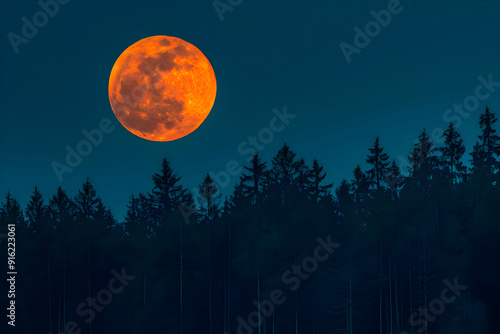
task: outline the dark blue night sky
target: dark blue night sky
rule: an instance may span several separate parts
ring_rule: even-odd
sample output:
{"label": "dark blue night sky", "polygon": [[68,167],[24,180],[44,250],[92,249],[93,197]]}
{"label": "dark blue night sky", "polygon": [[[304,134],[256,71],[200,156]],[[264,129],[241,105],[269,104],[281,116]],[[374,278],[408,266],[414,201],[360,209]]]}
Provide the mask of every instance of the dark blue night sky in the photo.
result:
{"label": "dark blue night sky", "polygon": [[[105,202],[120,219],[130,194],[149,191],[152,186],[151,175],[159,169],[162,157],[167,157],[185,185],[191,188],[201,183],[205,173],[223,171],[231,159],[245,165],[248,154],[240,155],[237,146],[269,125],[275,108],[297,116],[260,151],[266,160],[270,159],[285,142],[309,163],[316,157],[325,165],[329,179],[337,186],[343,178],[350,179],[357,164],[362,164],[377,134],[391,158],[406,157],[421,129],[446,128],[448,122],[454,120],[464,138],[469,153],[479,133],[477,118],[487,105],[498,114],[500,106],[500,84],[481,90],[483,98],[467,118],[446,110],[476,94],[476,88],[482,80],[500,82],[499,47],[500,1],[402,1],[389,23],[347,62],[339,45],[343,42],[354,45],[355,27],[361,28],[374,19],[370,12],[388,9],[388,1],[245,1],[224,13],[221,20],[211,1],[93,1],[73,0],[59,8],[59,12],[15,53],[8,36],[10,32],[21,35],[22,17],[30,18],[41,9],[36,1],[1,1],[0,120],[0,194],[10,191],[24,206],[36,184],[47,198],[61,185],[72,196],[88,176]],[[165,35],[179,37],[197,46],[209,59],[217,76],[218,92],[213,111],[199,129],[187,137],[171,142],[160,143],[147,141],[130,134],[115,118],[108,100],[108,79],[113,64],[122,51],[140,39],[155,35]],[[116,127],[72,173],[64,174],[61,184],[51,166],[54,161],[64,163],[67,145],[74,148],[84,137],[81,131],[95,129],[103,118],[110,118]],[[229,193],[236,181],[233,176],[224,193]]]}

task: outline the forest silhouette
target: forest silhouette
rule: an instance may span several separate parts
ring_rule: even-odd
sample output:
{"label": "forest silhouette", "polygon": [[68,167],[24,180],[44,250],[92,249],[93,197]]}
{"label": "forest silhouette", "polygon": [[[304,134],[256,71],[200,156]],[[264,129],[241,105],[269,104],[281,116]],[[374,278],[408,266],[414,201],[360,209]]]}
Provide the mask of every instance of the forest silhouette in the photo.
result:
{"label": "forest silhouette", "polygon": [[[130,196],[125,219],[118,222],[88,179],[73,198],[60,187],[51,198],[45,200],[36,187],[26,208],[22,209],[18,201],[8,192],[0,208],[0,232],[6,233],[8,224],[16,225],[16,263],[18,274],[16,284],[16,328],[19,333],[255,333],[263,334],[381,333],[500,333],[497,317],[500,297],[499,236],[500,224],[500,138],[495,129],[496,115],[487,108],[479,119],[480,135],[471,152],[467,153],[461,135],[452,124],[443,132],[444,143],[437,147],[423,130],[408,157],[411,166],[404,172],[384,151],[381,137],[367,150],[366,171],[357,165],[351,178],[334,185],[325,183],[326,171],[317,159],[309,165],[285,144],[268,163],[256,154],[245,167],[233,192],[224,198],[209,173],[200,183],[198,194],[192,194],[181,184],[181,178],[164,158],[158,172],[152,176],[153,186],[150,192]],[[304,266],[316,250],[319,240],[338,243],[338,248],[314,268]],[[7,253],[7,241],[4,237],[0,245],[2,255]],[[0,291],[8,291],[7,280],[1,280]],[[272,305],[273,295],[282,302]]]}

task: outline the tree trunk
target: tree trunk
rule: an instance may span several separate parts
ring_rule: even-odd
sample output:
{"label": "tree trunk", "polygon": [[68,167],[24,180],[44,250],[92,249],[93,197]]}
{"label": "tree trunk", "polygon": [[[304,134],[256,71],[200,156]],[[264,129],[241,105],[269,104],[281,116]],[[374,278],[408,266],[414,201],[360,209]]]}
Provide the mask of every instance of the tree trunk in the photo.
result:
{"label": "tree trunk", "polygon": [[209,330],[210,334],[212,334],[213,325],[212,322],[212,299],[211,272],[211,264],[210,239],[210,223],[209,221],[208,230],[208,278],[209,298]]}
{"label": "tree trunk", "polygon": [[183,238],[182,227],[182,223],[180,223],[180,272],[179,276],[180,280],[180,297],[179,301],[180,305],[180,334],[183,334]]}
{"label": "tree trunk", "polygon": [[383,334],[382,312],[382,241],[380,238],[379,245],[379,295],[379,334]]}
{"label": "tree trunk", "polygon": [[49,232],[47,232],[47,239],[46,237],[47,245],[47,260],[48,288],[48,293],[49,299],[48,297],[49,307],[49,328],[51,333],[52,331],[52,308],[51,293],[51,289],[50,268],[50,241]]}

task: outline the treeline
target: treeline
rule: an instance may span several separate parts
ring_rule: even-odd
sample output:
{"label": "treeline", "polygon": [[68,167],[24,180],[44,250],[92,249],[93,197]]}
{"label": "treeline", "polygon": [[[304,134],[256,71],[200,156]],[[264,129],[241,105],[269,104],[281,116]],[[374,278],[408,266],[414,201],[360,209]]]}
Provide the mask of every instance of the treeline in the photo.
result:
{"label": "treeline", "polygon": [[[444,145],[436,147],[424,130],[409,155],[410,168],[405,174],[385,152],[378,138],[368,152],[365,171],[359,166],[354,169],[352,180],[344,180],[336,187],[325,183],[326,171],[316,159],[309,165],[285,144],[269,163],[255,155],[241,174],[239,182],[230,196],[223,198],[214,180],[207,174],[195,196],[184,187],[166,159],[153,178],[152,192],[131,196],[125,220],[117,222],[88,179],[74,198],[60,188],[52,198],[45,200],[36,187],[26,210],[8,193],[0,209],[0,231],[7,231],[8,223],[16,226],[16,263],[18,275],[16,285],[16,330],[20,333],[219,333],[349,333],[500,333],[496,320],[500,291],[497,286],[500,278],[498,231],[500,227],[500,139],[494,127],[498,118],[487,108],[479,120],[481,134],[471,153],[467,157],[462,138],[451,123],[444,133]],[[0,245],[2,254],[8,253],[5,237]],[[6,279],[1,281],[1,291],[8,291]],[[338,244],[333,252],[324,244]],[[463,164],[470,160],[470,168]]]}

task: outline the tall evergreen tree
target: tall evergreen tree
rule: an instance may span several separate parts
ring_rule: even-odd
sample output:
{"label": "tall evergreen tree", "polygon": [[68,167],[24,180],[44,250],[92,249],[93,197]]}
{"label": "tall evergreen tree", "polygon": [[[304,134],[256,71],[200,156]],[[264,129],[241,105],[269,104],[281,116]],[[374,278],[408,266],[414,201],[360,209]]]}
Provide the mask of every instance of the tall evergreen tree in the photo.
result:
{"label": "tall evergreen tree", "polygon": [[163,159],[160,172],[153,175],[153,179],[154,187],[152,191],[152,203],[159,216],[164,218],[178,211],[179,205],[184,205],[190,208],[193,204],[193,200],[191,195],[179,182],[182,178],[174,173],[167,159]]}
{"label": "tall evergreen tree", "polygon": [[[99,208],[102,204],[102,202],[90,180],[87,178],[81,189],[80,189],[74,199],[76,220],[81,237],[78,241],[84,244],[80,246],[86,250],[86,254],[87,270],[86,274],[87,278],[87,290],[88,298],[92,298],[92,278],[93,256],[91,255],[97,256],[92,246],[98,243],[96,237],[101,236],[102,229],[102,225],[96,221],[96,216]],[[95,325],[92,324],[93,319],[91,310],[93,306],[90,301],[88,307],[89,313],[88,323],[90,328]]]}
{"label": "tall evergreen tree", "polygon": [[128,235],[132,235],[139,238],[146,238],[148,234],[147,230],[145,225],[141,219],[141,216],[139,200],[136,196],[132,195],[127,206],[127,210],[126,215],[124,221],[124,227],[125,231]]}
{"label": "tall evergreen tree", "polygon": [[272,159],[271,163],[272,167],[270,173],[270,178],[273,183],[281,186],[286,187],[290,186],[296,174],[296,163],[295,159],[296,155],[290,148],[286,143],[285,143],[281,149],[277,152],[276,156]]}
{"label": "tall evergreen tree", "polygon": [[242,191],[243,195],[251,200],[254,205],[261,205],[263,198],[263,193],[267,186],[268,178],[270,174],[266,167],[266,162],[262,162],[260,157],[256,153],[251,159],[249,167],[245,166],[243,167],[249,172],[241,174],[243,175],[240,178],[242,186]]}
{"label": "tall evergreen tree", "polygon": [[479,125],[482,131],[481,135],[479,137],[479,142],[475,145],[472,154],[471,152],[473,168],[476,174],[481,174],[485,176],[490,177],[497,173],[500,168],[500,162],[498,159],[500,155],[500,136],[497,135],[497,131],[493,126],[498,120],[494,113],[490,112],[490,110],[487,106],[484,113],[480,115]]}
{"label": "tall evergreen tree", "polygon": [[395,160],[392,160],[392,161],[387,170],[386,177],[386,182],[389,186],[389,188],[391,192],[394,196],[397,196],[398,192],[403,184],[405,180],[401,173],[400,169]]}
{"label": "tall evergreen tree", "polygon": [[[44,201],[42,196],[37,187],[36,186],[25,211],[26,213],[28,228],[38,239],[43,247],[40,251],[40,255],[45,256],[45,261],[37,264],[41,266],[44,274],[38,278],[42,281],[46,281],[44,285],[47,289],[49,327],[52,331],[53,304],[52,295],[52,283],[54,255],[52,251],[54,241],[53,234],[54,231],[48,219],[47,209],[44,205]],[[38,272],[35,266],[34,270]]]}
{"label": "tall evergreen tree", "polygon": [[309,191],[311,199],[316,203],[319,202],[329,194],[329,190],[333,187],[333,183],[322,185],[322,184],[326,177],[326,172],[324,172],[324,166],[320,165],[317,159],[314,159],[310,173],[311,182],[310,183]]}
{"label": "tall evergreen tree", "polygon": [[[55,195],[50,199],[48,208],[48,212],[52,220],[56,222],[62,222],[63,220],[67,220],[72,219],[72,215],[74,211],[74,204],[61,187],[58,187]],[[58,226],[58,224],[55,225]]]}
{"label": "tall evergreen tree", "polygon": [[273,193],[273,196],[279,198],[282,207],[284,205],[292,190],[292,186],[295,181],[295,178],[297,174],[297,161],[295,160],[296,154],[291,150],[289,146],[285,143],[281,149],[277,153],[275,157],[271,161],[271,169],[269,173],[268,186],[269,184],[269,193]]}
{"label": "tall evergreen tree", "polygon": [[56,243],[59,247],[58,257],[60,265],[57,265],[60,269],[59,279],[60,293],[58,296],[59,301],[58,310],[59,323],[65,324],[67,322],[66,318],[67,292],[68,261],[68,250],[68,240],[75,227],[75,220],[73,216],[74,212],[74,204],[61,187],[59,187],[49,202],[48,209],[48,214],[51,226],[54,226]]}
{"label": "tall evergreen tree", "polygon": [[106,207],[103,203],[101,199],[99,199],[96,207],[96,211],[94,217],[96,223],[100,233],[111,232],[116,226],[116,221],[112,213],[110,208]]}
{"label": "tall evergreen tree", "polygon": [[93,219],[95,214],[96,214],[98,205],[101,201],[97,194],[95,188],[88,178],[82,187],[78,192],[74,199],[75,205],[75,214],[77,218],[78,223],[80,223]]}
{"label": "tall evergreen tree", "polygon": [[378,189],[380,188],[385,178],[389,164],[389,156],[385,153],[383,148],[380,145],[379,137],[377,135],[373,148],[369,148],[370,154],[365,161],[372,167],[368,172],[369,178],[371,185]]}
{"label": "tall evergreen tree", "polygon": [[39,191],[37,187],[35,187],[34,192],[31,197],[26,209],[26,215],[28,226],[33,232],[37,233],[49,229],[49,227],[45,226],[47,222],[47,218],[46,214],[47,212],[42,195]]}
{"label": "tall evergreen tree", "polygon": [[463,176],[465,169],[461,160],[465,152],[465,147],[463,143],[463,140],[452,123],[450,123],[447,129],[443,132],[444,141],[444,145],[439,149],[441,153],[441,160],[444,166],[447,171],[449,179],[451,184],[454,184],[459,181],[460,177],[464,177]]}
{"label": "tall evergreen tree", "polygon": [[200,212],[204,221],[212,221],[218,218],[220,213],[219,206],[219,202],[221,198],[221,195],[215,182],[208,173],[199,187],[199,191],[198,200],[201,206],[200,208]]}
{"label": "tall evergreen tree", "polygon": [[296,163],[296,174],[297,174],[294,181],[294,185],[296,189],[300,192],[304,192],[309,191],[310,187],[310,172],[309,168],[306,164],[304,159],[300,158]]}
{"label": "tall evergreen tree", "polygon": [[353,174],[354,178],[351,185],[353,192],[355,203],[359,204],[363,203],[367,199],[369,195],[370,183],[368,176],[364,173],[359,165],[354,169]]}
{"label": "tall evergreen tree", "polygon": [[[178,272],[174,271],[177,275],[179,291],[178,301],[179,319],[178,329],[182,333],[184,329],[185,321],[185,300],[186,294],[185,283],[188,278],[186,275],[186,266],[188,262],[189,247],[186,247],[189,237],[186,221],[182,217],[181,209],[186,207],[191,208],[194,204],[193,197],[189,191],[180,184],[181,177],[175,174],[170,165],[167,159],[163,159],[160,172],[154,174],[152,178],[154,186],[150,198],[152,211],[154,212],[154,222],[156,229],[155,233],[158,238],[162,238],[169,240],[167,245],[160,247],[162,252],[167,253],[170,261],[160,263],[175,268],[175,262],[178,264]],[[177,257],[174,263],[170,262]]]}
{"label": "tall evergreen tree", "polygon": [[215,228],[214,223],[220,217],[219,203],[221,196],[218,192],[217,185],[208,173],[199,187],[199,196],[201,223],[206,226],[207,244],[207,248],[208,276],[209,325],[209,334],[213,333],[213,303],[212,264],[213,232]]}
{"label": "tall evergreen tree", "polygon": [[436,150],[433,143],[427,134],[425,128],[418,138],[418,141],[415,145],[410,155],[409,160],[412,164],[411,171],[412,174],[418,174],[419,171],[427,170],[431,163],[430,159]]}
{"label": "tall evergreen tree", "polygon": [[25,222],[22,210],[20,205],[18,201],[12,196],[10,192],[6,193],[5,201],[0,211],[0,218],[4,225],[2,225],[2,231],[7,231],[7,224],[17,224],[21,227],[23,227]]}

